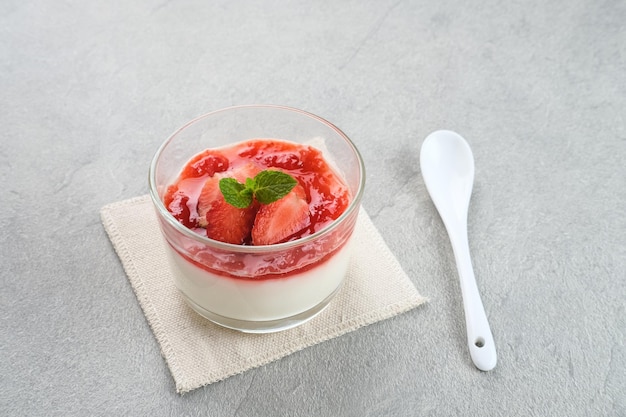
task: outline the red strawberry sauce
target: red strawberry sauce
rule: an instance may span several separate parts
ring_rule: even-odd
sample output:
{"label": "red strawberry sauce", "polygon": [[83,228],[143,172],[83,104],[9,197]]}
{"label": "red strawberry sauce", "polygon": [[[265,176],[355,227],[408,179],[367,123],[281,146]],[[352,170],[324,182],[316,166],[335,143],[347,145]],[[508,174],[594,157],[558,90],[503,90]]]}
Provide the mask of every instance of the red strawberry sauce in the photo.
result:
{"label": "red strawberry sauce", "polygon": [[[290,236],[285,241],[296,240],[314,233],[328,226],[345,211],[351,200],[351,194],[343,179],[332,169],[319,150],[310,146],[274,139],[253,139],[230,146],[205,151],[193,157],[182,170],[176,182],[169,186],[164,197],[164,204],[173,216],[185,226],[202,236],[207,236],[207,230],[199,225],[198,200],[201,192],[208,179],[216,175],[220,177],[234,176],[244,167],[249,170],[250,163],[260,170],[275,169],[283,171],[294,177],[305,190],[309,211],[309,220],[305,227]],[[333,249],[315,248],[296,248],[287,256],[289,265],[267,264],[255,272],[253,277],[247,273],[243,275],[253,279],[274,278],[301,272],[325,261],[345,243],[345,236],[340,236],[339,241],[320,243],[320,245],[330,245]],[[236,268],[248,269],[242,258],[239,265],[218,265],[211,255],[207,253],[197,256],[190,254],[180,254],[196,265],[217,274],[234,277],[241,277]],[[211,223],[210,212],[206,213],[206,222]],[[253,245],[251,239],[246,239],[243,245]],[[217,198],[223,198],[220,193]],[[294,269],[300,263],[304,264]]]}
{"label": "red strawberry sauce", "polygon": [[255,163],[260,170],[276,168],[286,172],[296,178],[305,190],[310,210],[310,225],[289,239],[294,240],[317,232],[329,224],[345,211],[350,201],[350,194],[342,179],[333,171],[323,157],[320,151],[312,147],[279,140],[257,139],[240,143],[230,147],[204,151],[192,158],[184,168],[176,183],[169,187],[164,199],[167,208],[183,225],[206,237],[204,229],[198,226],[198,213],[197,209],[199,194],[206,180],[218,172],[229,177],[228,173],[249,162]]}

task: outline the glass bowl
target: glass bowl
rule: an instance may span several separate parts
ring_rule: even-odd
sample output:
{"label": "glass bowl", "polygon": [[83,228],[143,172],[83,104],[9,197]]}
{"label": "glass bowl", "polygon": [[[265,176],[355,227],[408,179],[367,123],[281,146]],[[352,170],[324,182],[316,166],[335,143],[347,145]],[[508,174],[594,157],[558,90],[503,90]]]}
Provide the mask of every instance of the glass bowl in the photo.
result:
{"label": "glass bowl", "polygon": [[[190,307],[205,318],[219,325],[244,332],[265,333],[288,329],[304,323],[322,311],[341,288],[346,275],[350,259],[350,241],[358,214],[365,181],[364,164],[358,151],[351,141],[341,130],[322,118],[298,109],[271,105],[251,105],[227,108],[206,114],[191,121],[172,134],[158,149],[150,165],[149,176],[150,193],[157,215],[161,231],[167,243],[166,249],[175,284]],[[209,148],[218,148],[257,138],[279,139],[312,146],[320,150],[337,175],[345,181],[351,196],[351,201],[343,213],[323,229],[297,240],[270,245],[255,246],[224,243],[201,235],[184,226],[165,208],[164,197],[168,187],[174,183],[185,165],[192,157]]]}

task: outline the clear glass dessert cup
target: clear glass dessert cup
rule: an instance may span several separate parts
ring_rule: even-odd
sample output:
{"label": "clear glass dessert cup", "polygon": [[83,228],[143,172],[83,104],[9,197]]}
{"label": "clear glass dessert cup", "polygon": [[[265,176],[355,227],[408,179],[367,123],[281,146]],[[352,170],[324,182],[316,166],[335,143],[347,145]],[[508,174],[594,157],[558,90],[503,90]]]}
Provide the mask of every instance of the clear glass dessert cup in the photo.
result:
{"label": "clear glass dessert cup", "polygon": [[[150,164],[149,179],[150,192],[162,233],[166,241],[166,249],[175,284],[190,307],[205,318],[221,326],[249,333],[268,333],[292,328],[309,320],[322,311],[341,288],[349,266],[352,233],[356,223],[365,181],[364,163],[356,147],[342,131],[324,119],[298,109],[269,105],[251,105],[227,108],[206,114],[191,121],[171,135],[159,148]],[[322,151],[324,158],[344,181],[350,191],[351,199],[345,211],[329,225],[313,234],[289,242],[259,246],[229,244],[200,235],[181,224],[166,208],[163,201],[168,186],[174,183],[186,163],[195,155],[209,148],[217,148],[252,139],[261,138],[284,140],[312,146]]]}

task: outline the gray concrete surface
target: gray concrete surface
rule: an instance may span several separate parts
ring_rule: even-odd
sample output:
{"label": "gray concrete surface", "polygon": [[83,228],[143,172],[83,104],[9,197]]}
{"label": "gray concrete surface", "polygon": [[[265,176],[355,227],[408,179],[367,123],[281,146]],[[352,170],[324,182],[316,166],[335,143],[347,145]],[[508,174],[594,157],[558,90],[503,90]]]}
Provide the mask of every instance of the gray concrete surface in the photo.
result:
{"label": "gray concrete surface", "polygon": [[[95,415],[328,416],[626,416],[626,350],[624,346],[626,283],[626,3],[622,1],[319,1],[67,1],[59,2],[7,0],[0,2],[0,179],[1,191],[0,414],[11,416]],[[147,193],[147,166],[158,145],[174,130],[195,116],[233,104],[272,103],[298,107],[320,115],[341,127],[361,149],[369,173],[364,205],[388,244],[429,305],[307,349],[257,369],[179,396],[121,265],[101,225],[98,210],[105,204]],[[443,226],[426,193],[418,161],[419,146],[427,134],[441,127],[458,131],[472,144],[476,163],[476,182],[470,213],[469,230],[476,275],[498,348],[499,364],[493,372],[481,373],[472,366],[465,344],[463,315],[453,256]]]}

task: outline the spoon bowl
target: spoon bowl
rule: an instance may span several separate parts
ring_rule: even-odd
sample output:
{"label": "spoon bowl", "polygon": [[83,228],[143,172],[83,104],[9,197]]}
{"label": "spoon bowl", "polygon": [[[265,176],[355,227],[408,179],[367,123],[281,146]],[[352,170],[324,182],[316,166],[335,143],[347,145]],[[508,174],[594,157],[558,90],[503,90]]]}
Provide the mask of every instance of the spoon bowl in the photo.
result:
{"label": "spoon bowl", "polygon": [[474,276],[469,249],[467,230],[467,217],[474,179],[474,158],[470,147],[463,137],[452,131],[440,130],[432,133],[424,140],[420,153],[421,172],[428,192],[440,215],[448,233],[455,256],[463,301],[469,351],[473,362],[479,370],[488,371],[494,368],[497,362],[497,355],[493,338]]}
{"label": "spoon bowl", "polygon": [[445,224],[449,220],[461,222],[466,222],[474,177],[474,163],[473,154],[469,145],[461,136],[452,131],[440,130],[429,135],[422,145],[420,156],[421,171],[429,193]]}

